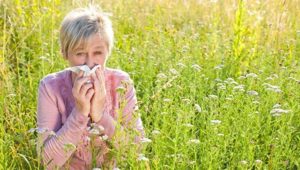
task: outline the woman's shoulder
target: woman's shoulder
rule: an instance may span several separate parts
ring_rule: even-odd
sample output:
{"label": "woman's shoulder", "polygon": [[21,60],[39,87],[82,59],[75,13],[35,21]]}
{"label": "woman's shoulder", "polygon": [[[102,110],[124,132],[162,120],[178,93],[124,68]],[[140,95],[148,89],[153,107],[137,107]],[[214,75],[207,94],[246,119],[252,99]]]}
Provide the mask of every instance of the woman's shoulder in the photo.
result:
{"label": "woman's shoulder", "polygon": [[65,81],[65,77],[67,72],[67,70],[62,70],[60,71],[55,72],[51,73],[50,73],[46,75],[40,80],[40,84],[46,85],[52,87],[52,88],[57,87],[59,87],[61,83],[63,83]]}
{"label": "woman's shoulder", "polygon": [[106,66],[107,76],[107,82],[110,83],[111,86],[115,88],[121,87],[128,86],[128,85],[132,87],[134,83],[129,74],[129,73],[126,72],[120,69],[108,68]]}
{"label": "woman's shoulder", "polygon": [[110,68],[106,67],[107,74],[117,80],[131,80],[129,73],[126,72],[120,69],[112,68]]}

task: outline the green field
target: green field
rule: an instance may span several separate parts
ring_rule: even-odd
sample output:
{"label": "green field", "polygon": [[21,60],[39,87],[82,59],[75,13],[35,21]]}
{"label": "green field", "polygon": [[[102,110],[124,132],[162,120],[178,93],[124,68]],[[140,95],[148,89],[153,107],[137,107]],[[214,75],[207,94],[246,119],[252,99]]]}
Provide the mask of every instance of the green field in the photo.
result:
{"label": "green field", "polygon": [[[97,1],[93,3],[100,5],[105,12],[110,12],[115,34],[115,44],[112,54],[107,63],[108,67],[121,69],[129,73],[134,82],[139,103],[139,109],[147,136],[152,142],[145,144],[144,159],[138,160],[132,153],[120,164],[119,169],[264,169],[300,169],[300,0],[200,0],[196,1],[150,0],[123,0]],[[34,0],[0,0],[0,118],[1,122],[0,155],[0,169],[36,169],[40,168],[35,147],[36,134],[28,133],[29,129],[36,127],[37,92],[39,80],[46,75],[67,68],[68,64],[61,56],[59,46],[59,28],[64,15],[75,7],[86,7],[90,1]]]}

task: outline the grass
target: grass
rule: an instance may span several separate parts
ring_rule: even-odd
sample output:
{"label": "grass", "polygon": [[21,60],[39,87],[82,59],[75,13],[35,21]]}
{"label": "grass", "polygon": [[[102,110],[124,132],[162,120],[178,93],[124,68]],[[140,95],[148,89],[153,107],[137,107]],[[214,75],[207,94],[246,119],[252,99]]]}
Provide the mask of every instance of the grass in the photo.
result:
{"label": "grass", "polygon": [[[106,11],[111,12],[116,40],[112,55],[108,62],[108,67],[119,68],[129,73],[134,81],[139,103],[139,108],[147,135],[152,141],[147,145],[144,154],[148,161],[137,161],[130,153],[127,160],[120,165],[120,169],[144,169],[148,166],[153,169],[300,169],[300,19],[300,4],[298,0],[282,0],[248,1],[236,0],[160,1],[156,0],[102,1],[94,0]],[[65,1],[55,0],[51,1],[41,0],[21,1],[17,0],[7,1],[0,0],[0,24],[1,28],[0,35],[0,105],[1,134],[0,143],[0,169],[35,169],[39,167],[34,143],[36,136],[27,132],[36,126],[37,87],[40,79],[49,73],[61,70],[68,66],[60,55],[58,39],[60,22],[65,14],[73,8],[87,5],[90,1]]]}

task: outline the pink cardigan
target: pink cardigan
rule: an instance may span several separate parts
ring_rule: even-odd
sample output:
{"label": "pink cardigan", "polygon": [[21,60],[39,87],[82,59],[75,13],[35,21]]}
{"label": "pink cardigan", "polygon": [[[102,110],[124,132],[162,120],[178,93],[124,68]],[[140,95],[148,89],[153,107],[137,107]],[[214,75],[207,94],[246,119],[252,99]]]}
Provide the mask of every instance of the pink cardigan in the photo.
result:
{"label": "pink cardigan", "polygon": [[[41,139],[44,145],[43,151],[41,155],[44,165],[47,165],[47,169],[52,169],[56,167],[62,168],[66,168],[67,160],[69,163],[68,168],[77,170],[84,169],[88,169],[95,168],[90,165],[92,157],[89,147],[90,143],[88,139],[89,134],[87,128],[91,122],[90,118],[78,113],[75,107],[74,99],[72,93],[71,71],[65,70],[53,73],[46,76],[40,81],[38,94],[37,117],[37,124],[39,129],[45,129],[49,130],[41,135]],[[137,105],[137,100],[134,87],[132,81],[127,73],[118,69],[105,68],[104,72],[105,76],[106,91],[107,93],[104,114],[99,122],[95,123],[104,127],[104,132],[108,137],[108,141],[112,138],[115,128],[113,122],[117,120],[117,115],[116,110],[119,106],[119,95],[117,92],[117,88],[122,86],[121,81],[131,82],[126,91],[125,96],[127,103],[123,111],[122,117],[125,118],[127,123],[131,120],[133,111],[138,108]],[[98,139],[95,146],[101,148],[101,152],[97,157],[97,163],[99,167],[106,159],[108,148],[107,144],[103,141]],[[143,125],[140,117],[139,116],[136,122],[136,128],[141,134],[135,138],[137,142],[145,135]],[[73,143],[77,148],[72,149],[69,151],[65,152],[64,148],[67,143]],[[55,135],[51,135],[50,131],[55,132]]]}

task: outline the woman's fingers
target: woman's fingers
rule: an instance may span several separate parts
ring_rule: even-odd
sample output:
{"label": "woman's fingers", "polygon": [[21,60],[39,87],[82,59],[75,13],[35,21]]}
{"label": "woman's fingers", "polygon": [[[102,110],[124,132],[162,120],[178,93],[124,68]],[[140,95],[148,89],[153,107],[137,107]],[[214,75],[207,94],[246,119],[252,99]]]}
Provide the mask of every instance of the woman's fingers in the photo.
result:
{"label": "woman's fingers", "polygon": [[87,77],[83,77],[84,72],[82,70],[76,75],[74,83],[74,91],[78,94],[82,93],[80,92],[82,91],[85,96],[87,90],[92,87],[87,86],[89,87],[83,87],[83,85],[91,78]]}
{"label": "woman's fingers", "polygon": [[103,71],[102,69],[98,68],[96,71],[97,76],[100,82],[100,84],[104,89],[105,81]]}
{"label": "woman's fingers", "polygon": [[80,69],[79,73],[76,74],[74,82],[83,76],[83,71],[81,70]]}
{"label": "woman's fingers", "polygon": [[88,84],[83,84],[80,90],[80,94],[82,94],[86,95],[88,90],[92,88],[93,86],[93,84],[91,83],[86,83]]}
{"label": "woman's fingers", "polygon": [[98,92],[100,87],[99,88],[100,84],[99,81],[95,73],[92,74],[92,75],[94,87],[96,94]]}
{"label": "woman's fingers", "polygon": [[90,100],[94,94],[95,92],[96,91],[92,88],[90,88],[87,92],[86,96],[88,100]]}
{"label": "woman's fingers", "polygon": [[101,67],[98,67],[95,72],[97,79],[100,80],[99,74],[100,68]]}
{"label": "woman's fingers", "polygon": [[89,77],[83,77],[79,79],[78,78],[74,85],[74,89],[76,93],[80,93],[80,90],[83,84],[86,83],[87,80],[89,80]]}
{"label": "woman's fingers", "polygon": [[106,89],[105,84],[105,78],[104,73],[102,68],[102,71],[100,73],[101,80],[101,84],[103,95],[106,95],[106,92],[105,87]]}
{"label": "woman's fingers", "polygon": [[95,86],[99,87],[98,90],[100,91],[104,91],[105,89],[104,85],[105,85],[104,81],[104,77],[100,69],[101,68],[97,68],[97,69],[95,73],[96,81],[97,81],[99,82],[95,83]]}

